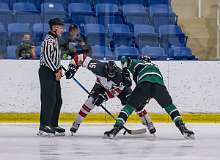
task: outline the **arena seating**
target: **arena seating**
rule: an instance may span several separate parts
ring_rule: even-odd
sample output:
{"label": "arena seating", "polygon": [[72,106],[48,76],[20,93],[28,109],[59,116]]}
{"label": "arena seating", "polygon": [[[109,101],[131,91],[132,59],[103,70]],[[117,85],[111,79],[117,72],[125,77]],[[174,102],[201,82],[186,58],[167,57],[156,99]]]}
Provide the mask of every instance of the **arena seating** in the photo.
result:
{"label": "arena seating", "polygon": [[8,25],[8,36],[10,41],[10,45],[19,45],[21,43],[23,35],[26,33],[31,33],[30,26],[30,24],[28,23],[11,23],[9,24]]}
{"label": "arena seating", "polygon": [[11,45],[13,46],[7,46],[7,57],[5,58],[10,59],[16,59],[16,50],[17,46],[15,45]]}
{"label": "arena seating", "polygon": [[178,17],[171,7],[171,0],[61,0],[1,0],[0,5],[0,32],[1,34],[0,51],[10,54],[10,55],[4,57],[11,58],[13,54],[9,53],[15,45],[18,45],[21,41],[21,35],[27,32],[32,34],[33,41],[40,52],[39,47],[43,38],[49,29],[48,22],[49,19],[55,17],[63,18],[66,24],[64,29],[67,33],[69,24],[74,23],[78,25],[81,31],[86,37],[89,43],[92,47],[92,55],[97,58],[108,58],[117,59],[122,55],[128,55],[132,57],[143,55],[148,55],[157,60],[164,60],[167,58],[177,60],[181,59],[188,60],[195,59],[190,48],[187,48],[187,38],[178,25]]}
{"label": "arena seating", "polygon": [[137,45],[140,50],[145,46],[147,46],[145,45],[155,47],[158,46],[159,48],[159,40],[158,33],[155,32],[155,30],[154,26],[142,24],[135,24],[134,27],[134,33],[135,41]]}
{"label": "arena seating", "polygon": [[154,47],[146,46],[142,48],[141,51],[141,55],[143,56],[147,56],[151,57],[152,60],[166,60],[167,56],[165,53],[165,50],[163,48],[159,47]]}

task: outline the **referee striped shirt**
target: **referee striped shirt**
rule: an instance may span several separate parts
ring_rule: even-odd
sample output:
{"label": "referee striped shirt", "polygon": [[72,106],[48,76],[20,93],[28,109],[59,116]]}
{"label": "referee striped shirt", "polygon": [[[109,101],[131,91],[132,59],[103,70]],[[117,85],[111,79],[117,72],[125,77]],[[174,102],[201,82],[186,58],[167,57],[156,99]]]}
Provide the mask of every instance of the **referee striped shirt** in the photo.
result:
{"label": "referee striped shirt", "polygon": [[40,64],[41,66],[45,66],[54,71],[58,70],[60,68],[61,54],[61,50],[59,49],[58,38],[54,33],[50,32],[49,31],[45,38],[43,42],[42,41],[41,49]]}

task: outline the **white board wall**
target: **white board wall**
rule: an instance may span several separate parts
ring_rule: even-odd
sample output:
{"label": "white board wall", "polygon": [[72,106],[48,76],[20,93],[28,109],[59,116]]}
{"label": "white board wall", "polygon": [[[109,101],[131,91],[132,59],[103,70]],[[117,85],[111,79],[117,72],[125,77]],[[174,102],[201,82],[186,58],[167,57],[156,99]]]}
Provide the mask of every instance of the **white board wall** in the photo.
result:
{"label": "white board wall", "polygon": [[[174,102],[180,110],[182,112],[209,113],[220,113],[220,61],[154,61],[160,68],[165,80],[166,85],[172,97]],[[40,112],[40,94],[38,73],[39,61],[35,60],[0,60],[0,112]],[[73,80],[66,80],[64,77],[61,81],[63,101],[62,112],[78,112],[81,106],[88,96]],[[95,77],[91,72],[84,68],[80,68],[80,69],[75,76],[89,91],[95,83]],[[104,105],[112,112],[118,112],[121,108],[120,103],[117,98],[111,100]],[[160,113],[164,111],[153,99],[147,107],[150,112]],[[95,112],[103,112],[101,108],[97,108],[92,111]],[[62,61],[62,64],[67,67],[68,65],[68,61]]]}

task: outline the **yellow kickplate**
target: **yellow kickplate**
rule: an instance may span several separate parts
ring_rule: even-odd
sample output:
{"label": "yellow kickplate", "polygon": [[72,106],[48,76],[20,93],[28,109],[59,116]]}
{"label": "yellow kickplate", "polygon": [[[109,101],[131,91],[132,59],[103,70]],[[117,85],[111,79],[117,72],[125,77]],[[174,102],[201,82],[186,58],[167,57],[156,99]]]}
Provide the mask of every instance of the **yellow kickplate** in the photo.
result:
{"label": "yellow kickplate", "polygon": [[[38,123],[39,121],[39,113],[0,113],[0,123]],[[220,123],[220,113],[182,113],[183,118],[184,122],[191,123]],[[114,121],[108,114],[102,113],[91,113],[85,118],[84,122],[89,122],[93,123],[97,122],[98,123],[113,123]],[[166,114],[154,113],[150,113],[150,117],[151,117],[153,122],[163,123],[167,123],[171,122],[171,121],[170,117]],[[60,122],[67,123],[72,123],[74,120],[77,114],[75,113],[61,113],[60,118]],[[136,114],[133,114],[129,117],[128,122],[135,123],[140,123],[140,119],[139,118]],[[113,114],[115,118],[119,114]]]}

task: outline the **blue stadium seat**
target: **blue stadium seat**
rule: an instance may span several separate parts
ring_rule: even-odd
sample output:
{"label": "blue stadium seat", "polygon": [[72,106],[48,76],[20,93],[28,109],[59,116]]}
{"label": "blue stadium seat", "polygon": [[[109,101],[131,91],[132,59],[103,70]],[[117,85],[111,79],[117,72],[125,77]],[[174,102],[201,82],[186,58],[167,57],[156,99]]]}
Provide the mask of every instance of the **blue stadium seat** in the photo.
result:
{"label": "blue stadium seat", "polygon": [[9,1],[14,1],[12,0],[1,0],[2,4],[3,3],[9,4],[11,2]]}
{"label": "blue stadium seat", "polygon": [[154,47],[146,46],[142,48],[141,51],[141,55],[143,56],[147,56],[151,57],[152,60],[166,60],[167,58],[167,54],[166,56],[165,51],[164,49],[159,47]]}
{"label": "blue stadium seat", "polygon": [[119,0],[121,1],[121,5],[128,4],[139,4],[146,5],[146,1],[144,0]]}
{"label": "blue stadium seat", "polygon": [[32,34],[33,32],[33,38],[36,45],[41,45],[43,39],[46,34],[49,30],[49,25],[46,23],[42,24],[44,23],[37,23],[33,25],[33,29]]}
{"label": "blue stadium seat", "polygon": [[84,3],[72,3],[70,4],[69,4],[68,8],[69,16],[71,17],[71,21],[76,24],[81,25],[79,24],[95,23],[98,21],[96,20],[94,12],[93,12],[91,7],[90,4]]}
{"label": "blue stadium seat", "polygon": [[64,5],[66,5],[69,0],[41,0],[42,3],[60,3]]}
{"label": "blue stadium seat", "polygon": [[166,25],[175,24],[176,26],[178,18],[176,14],[173,11],[171,7],[172,6],[162,4],[160,5],[153,5],[149,7],[150,16],[152,20],[152,22],[154,25],[156,29],[156,32],[158,32],[158,29],[160,25]]}
{"label": "blue stadium seat", "polygon": [[35,48],[36,58],[39,59],[40,59],[41,50],[41,46],[36,46]]}
{"label": "blue stadium seat", "polygon": [[132,44],[132,39],[133,35],[130,31],[129,26],[128,26],[124,24],[109,24],[108,28],[109,36],[110,37],[111,37],[114,47],[120,46],[122,45],[127,46],[131,46]]}
{"label": "blue stadium seat", "polygon": [[16,52],[17,46],[15,45],[11,45],[13,46],[8,46],[7,49],[7,54],[6,58],[9,59],[17,59]]}
{"label": "blue stadium seat", "polygon": [[[163,25],[159,27],[159,31],[160,43],[161,46],[166,49],[170,48],[172,46],[186,46],[187,41],[187,37],[185,35],[182,31],[180,27],[176,25]],[[166,52],[168,51],[167,49]]]}
{"label": "blue stadium seat", "polygon": [[12,23],[8,24],[8,34],[11,46],[12,45],[17,45],[21,43],[23,35],[25,34],[23,33],[31,33],[30,26],[30,24],[28,23]]}
{"label": "blue stadium seat", "polygon": [[115,55],[118,60],[123,56],[128,56],[132,58],[137,58],[139,57],[139,53],[137,48],[126,46],[119,46],[121,47],[116,47],[115,50]]}
{"label": "blue stadium seat", "polygon": [[88,15],[93,15],[93,12],[90,4],[84,3],[70,3],[68,6],[69,17],[70,16],[73,14],[77,14]]}
{"label": "blue stadium seat", "polygon": [[104,25],[106,27],[110,24],[122,24],[123,22],[123,20],[121,14],[120,14],[118,6],[115,4],[106,3],[103,3],[95,5],[96,15],[98,18],[98,23]]}
{"label": "blue stadium seat", "polygon": [[98,23],[104,25],[106,27],[110,24],[123,24],[124,23],[123,19],[121,15],[99,15],[98,18]]}
{"label": "blue stadium seat", "polygon": [[104,3],[109,3],[118,5],[119,4],[119,0],[93,0],[94,4],[94,5]]}
{"label": "blue stadium seat", "polygon": [[8,36],[5,28],[3,24],[1,22],[0,25],[0,36],[1,34],[0,39],[0,53],[5,53],[6,49],[7,42],[8,40]]}
{"label": "blue stadium seat", "polygon": [[93,0],[68,0],[66,1],[70,4],[71,3],[84,3],[91,4]]}
{"label": "blue stadium seat", "polygon": [[131,28],[136,24],[141,24],[150,25],[152,24],[150,19],[149,16],[142,14],[144,15],[125,15],[124,17],[125,21]]}
{"label": "blue stadium seat", "polygon": [[116,15],[120,14],[118,6],[116,4],[106,3],[103,3],[95,5],[95,9],[96,13],[97,16],[102,15]]}
{"label": "blue stadium seat", "polygon": [[13,6],[13,10],[16,12],[37,12],[36,6],[32,3],[28,3],[18,2],[19,3],[14,3]]}
{"label": "blue stadium seat", "polygon": [[126,4],[122,6],[122,11],[124,15],[133,14],[145,14],[147,12],[145,7],[141,4]]}
{"label": "blue stadium seat", "polygon": [[14,1],[12,0],[1,0],[1,3],[5,3],[10,6],[10,4]]}
{"label": "blue stadium seat", "polygon": [[148,7],[149,6],[157,4],[164,4],[171,5],[171,0],[147,0]]}
{"label": "blue stadium seat", "polygon": [[69,32],[69,29],[70,23],[65,23],[64,26],[64,33]]}
{"label": "blue stadium seat", "polygon": [[110,49],[111,48],[109,48],[105,46],[96,45],[91,47],[92,49],[92,56],[93,58],[102,59],[113,59],[115,57]]}
{"label": "blue stadium seat", "polygon": [[146,9],[143,5],[139,4],[125,4],[127,5],[123,5],[122,8],[123,15],[125,19],[125,20],[127,23],[132,25],[137,24],[151,24],[151,21],[148,13]]}
{"label": "blue stadium seat", "polygon": [[85,24],[89,24],[93,23],[93,24],[97,23],[97,18],[95,16],[91,15],[82,15],[72,14],[71,19],[71,23],[78,24],[76,25],[83,26]]}
{"label": "blue stadium seat", "polygon": [[33,3],[29,3],[17,2],[19,3],[14,3],[13,6],[13,10],[15,14],[15,21],[19,23],[30,23],[32,25],[35,23],[37,23],[41,21],[41,18],[39,12],[36,8],[36,7]]}
{"label": "blue stadium seat", "polygon": [[13,7],[13,3],[23,2],[24,3],[31,3],[35,4],[35,5],[39,11],[41,2],[46,1],[44,0],[10,0],[11,7],[12,5]]}
{"label": "blue stadium seat", "polygon": [[10,23],[14,22],[14,16],[12,11],[8,9],[10,8],[9,7],[7,3],[4,3],[0,2],[0,21],[6,28],[9,22]]}
{"label": "blue stadium seat", "polygon": [[66,16],[67,14],[64,9],[64,6],[62,4],[58,3],[42,3],[41,6],[41,16],[42,22],[47,23],[51,18],[55,18],[56,17],[61,18],[66,21],[68,21]]}
{"label": "blue stadium seat", "polygon": [[63,8],[64,6],[65,11],[67,11],[68,5],[68,3],[71,3],[70,0],[40,0],[42,4],[43,3],[55,3],[62,4]]}
{"label": "blue stadium seat", "polygon": [[136,24],[135,26],[134,24],[134,32],[135,42],[139,48],[141,50],[144,46],[148,45],[149,46],[155,47],[159,46],[159,37],[157,33],[155,32],[155,28],[153,26],[147,25]]}
{"label": "blue stadium seat", "polygon": [[174,59],[175,60],[194,60],[196,59],[194,55],[192,55],[192,50],[190,48],[186,47],[178,47],[172,46],[169,50],[169,57]]}
{"label": "blue stadium seat", "polygon": [[107,35],[105,31],[105,27],[103,25],[97,24],[85,24],[84,27],[85,37],[86,35],[87,40],[90,45],[99,45],[104,46],[108,45],[109,42],[108,41]]}

